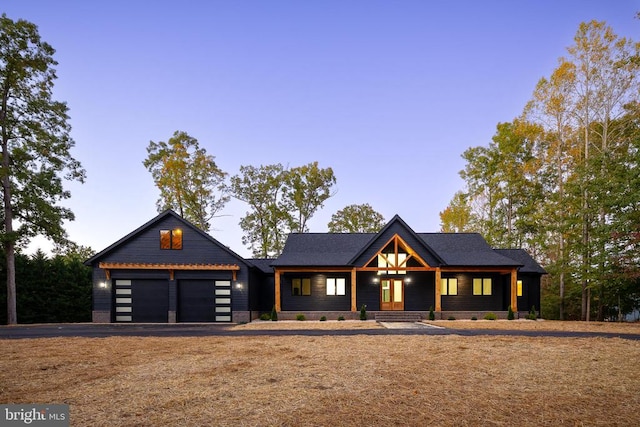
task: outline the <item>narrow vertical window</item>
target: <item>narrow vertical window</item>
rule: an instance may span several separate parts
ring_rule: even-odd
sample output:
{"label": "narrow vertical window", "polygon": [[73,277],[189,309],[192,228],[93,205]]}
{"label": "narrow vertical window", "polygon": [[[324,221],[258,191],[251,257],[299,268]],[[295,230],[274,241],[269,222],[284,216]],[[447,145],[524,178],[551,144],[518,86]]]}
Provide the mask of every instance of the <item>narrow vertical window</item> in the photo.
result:
{"label": "narrow vertical window", "polygon": [[517,296],[520,297],[523,295],[523,284],[522,280],[518,280],[517,283]]}
{"label": "narrow vertical window", "polygon": [[167,249],[165,250],[171,249],[171,231],[169,230],[160,230],[160,248],[163,249]]}

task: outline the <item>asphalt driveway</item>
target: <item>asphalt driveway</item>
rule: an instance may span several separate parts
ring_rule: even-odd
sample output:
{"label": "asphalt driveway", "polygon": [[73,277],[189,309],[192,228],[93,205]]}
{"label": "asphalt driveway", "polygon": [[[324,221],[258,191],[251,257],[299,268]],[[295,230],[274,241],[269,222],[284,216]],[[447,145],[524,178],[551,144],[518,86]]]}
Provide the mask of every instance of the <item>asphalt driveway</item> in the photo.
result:
{"label": "asphalt driveway", "polygon": [[640,340],[640,334],[631,334],[595,332],[545,331],[463,329],[423,327],[408,327],[404,328],[394,325],[388,328],[370,329],[295,329],[243,330],[234,328],[234,324],[96,324],[88,324],[53,324],[0,326],[0,339],[17,339],[71,337],[99,338],[115,336],[164,337],[246,336],[341,336],[364,335],[418,335],[503,336],[583,338],[601,337],[606,338],[619,338],[631,340]]}

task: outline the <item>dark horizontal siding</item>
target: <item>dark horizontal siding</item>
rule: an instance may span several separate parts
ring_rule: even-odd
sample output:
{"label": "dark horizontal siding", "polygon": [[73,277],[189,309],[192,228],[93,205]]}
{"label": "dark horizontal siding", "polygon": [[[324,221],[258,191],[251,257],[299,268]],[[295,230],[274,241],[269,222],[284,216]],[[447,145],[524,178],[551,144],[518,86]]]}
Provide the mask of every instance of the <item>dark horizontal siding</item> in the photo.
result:
{"label": "dark horizontal siding", "polygon": [[364,304],[369,311],[376,311],[380,309],[380,292],[379,283],[374,282],[378,277],[375,273],[371,272],[357,272],[356,293],[356,298],[357,308],[360,308]]}
{"label": "dark horizontal siding", "polygon": [[[500,274],[466,273],[464,274],[443,274],[442,277],[456,277],[458,280],[458,295],[453,296],[449,295],[442,295],[441,299],[442,311],[500,311],[507,309],[503,307],[504,301],[504,295],[505,291],[509,292],[510,289],[506,290],[503,284],[503,280]],[[487,296],[483,295],[473,295],[473,278],[488,278],[492,278],[492,295]]]}
{"label": "dark horizontal siding", "polygon": [[422,272],[420,273],[413,273],[406,275],[410,280],[409,282],[405,277],[404,292],[405,306],[405,311],[426,311],[435,305],[435,288],[434,284],[435,280],[435,272]]}
{"label": "dark horizontal siding", "polygon": [[[284,311],[341,311],[350,310],[351,306],[351,294],[350,275],[342,273],[328,274],[304,275],[286,274],[281,277],[281,309]],[[326,295],[326,277],[345,278],[346,284],[345,295]],[[292,278],[311,278],[311,295],[305,296],[292,296]]]}

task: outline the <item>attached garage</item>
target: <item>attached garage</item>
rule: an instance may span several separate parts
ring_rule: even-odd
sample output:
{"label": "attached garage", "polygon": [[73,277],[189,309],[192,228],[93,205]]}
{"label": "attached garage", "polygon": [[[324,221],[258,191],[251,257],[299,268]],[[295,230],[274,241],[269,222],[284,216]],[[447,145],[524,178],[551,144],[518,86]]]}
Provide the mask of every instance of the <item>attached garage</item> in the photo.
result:
{"label": "attached garage", "polygon": [[187,322],[245,322],[250,320],[249,299],[249,270],[252,266],[228,248],[169,209],[86,261],[93,268],[93,317],[96,322],[144,322],[164,323]]}

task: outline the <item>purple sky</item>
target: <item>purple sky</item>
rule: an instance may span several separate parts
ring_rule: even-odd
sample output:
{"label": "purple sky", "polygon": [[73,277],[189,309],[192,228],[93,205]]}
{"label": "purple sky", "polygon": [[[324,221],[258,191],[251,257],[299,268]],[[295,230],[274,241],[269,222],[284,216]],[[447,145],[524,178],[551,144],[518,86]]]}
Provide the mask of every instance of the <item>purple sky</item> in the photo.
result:
{"label": "purple sky", "polygon": [[[55,98],[68,102],[76,147],[73,153],[89,173],[85,185],[69,184],[73,197],[65,203],[77,216],[67,227],[71,240],[99,251],[155,216],[158,192],[142,163],[149,141],[165,141],[178,129],[198,139],[223,170],[234,176],[241,166],[280,163],[296,167],[317,160],[321,167],[332,167],[337,177],[337,194],[310,220],[310,231],[325,232],[332,214],[350,204],[369,203],[388,220],[397,213],[417,232],[439,231],[439,215],[456,191],[464,187],[458,173],[464,166],[461,155],[468,147],[489,144],[498,123],[510,121],[520,114],[539,78],[549,75],[569,46],[581,21],[605,20],[617,34],[640,41],[639,0],[596,1],[374,1],[132,1],[2,0],[0,10],[13,19],[23,18],[38,25],[41,36],[56,49],[58,78],[55,88]],[[212,235],[241,255],[248,256],[238,223],[248,207],[233,200],[213,223]],[[40,240],[34,245],[48,247]]]}

